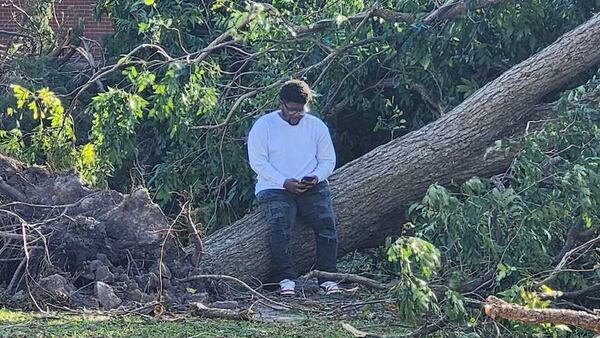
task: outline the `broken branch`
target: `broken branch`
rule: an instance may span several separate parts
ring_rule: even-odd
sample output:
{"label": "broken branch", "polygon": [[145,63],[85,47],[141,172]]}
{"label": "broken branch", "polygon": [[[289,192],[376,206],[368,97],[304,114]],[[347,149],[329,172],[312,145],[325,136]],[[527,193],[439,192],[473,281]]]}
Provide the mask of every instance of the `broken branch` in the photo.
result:
{"label": "broken branch", "polygon": [[345,273],[337,273],[327,272],[316,270],[314,270],[306,274],[305,278],[308,279],[314,277],[326,279],[330,280],[345,281],[360,284],[368,287],[373,289],[384,290],[389,290],[390,285],[378,282],[378,281],[365,277],[353,274]]}
{"label": "broken branch", "polygon": [[578,327],[598,333],[600,333],[600,316],[581,311],[558,309],[532,309],[517,305],[507,303],[500,299],[493,296],[489,296],[484,307],[485,314],[494,319],[498,317],[521,322],[535,324],[548,323],[570,325]]}

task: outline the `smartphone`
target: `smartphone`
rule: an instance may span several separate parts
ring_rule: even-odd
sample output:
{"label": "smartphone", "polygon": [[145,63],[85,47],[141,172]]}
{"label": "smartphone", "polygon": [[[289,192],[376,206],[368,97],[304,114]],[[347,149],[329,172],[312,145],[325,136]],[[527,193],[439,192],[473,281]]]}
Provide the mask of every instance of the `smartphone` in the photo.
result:
{"label": "smartphone", "polygon": [[315,177],[310,176],[306,176],[301,179],[301,183],[311,183],[315,181]]}

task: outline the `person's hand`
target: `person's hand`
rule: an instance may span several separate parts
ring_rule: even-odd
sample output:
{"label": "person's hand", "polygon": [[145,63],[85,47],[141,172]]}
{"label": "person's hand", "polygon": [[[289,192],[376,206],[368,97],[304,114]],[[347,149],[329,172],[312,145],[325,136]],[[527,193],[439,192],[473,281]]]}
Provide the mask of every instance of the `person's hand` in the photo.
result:
{"label": "person's hand", "polygon": [[295,179],[291,178],[285,180],[284,184],[284,188],[288,191],[295,194],[299,194],[304,192],[308,189],[306,185]]}
{"label": "person's hand", "polygon": [[[300,182],[308,189],[309,189],[313,187],[318,183],[318,179],[317,176],[313,175],[312,175],[302,178],[304,179]],[[306,180],[305,178],[310,178],[310,180]]]}

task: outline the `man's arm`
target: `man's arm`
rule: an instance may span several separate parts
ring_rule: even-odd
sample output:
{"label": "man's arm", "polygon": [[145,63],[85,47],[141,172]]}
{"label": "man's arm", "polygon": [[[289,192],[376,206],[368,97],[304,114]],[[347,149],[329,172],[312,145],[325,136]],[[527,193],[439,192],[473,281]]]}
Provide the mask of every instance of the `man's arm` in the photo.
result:
{"label": "man's arm", "polygon": [[268,137],[263,123],[257,122],[252,128],[249,134],[248,141],[248,153],[250,165],[254,172],[265,179],[276,184],[283,189],[286,177],[284,176],[275,169],[268,160],[268,144],[267,146]]}
{"label": "man's arm", "polygon": [[327,179],[332,173],[335,167],[336,161],[336,157],[335,152],[332,141],[329,131],[327,127],[323,122],[319,130],[317,142],[317,159],[318,163],[317,166],[309,176],[316,176],[318,181],[323,181]]}

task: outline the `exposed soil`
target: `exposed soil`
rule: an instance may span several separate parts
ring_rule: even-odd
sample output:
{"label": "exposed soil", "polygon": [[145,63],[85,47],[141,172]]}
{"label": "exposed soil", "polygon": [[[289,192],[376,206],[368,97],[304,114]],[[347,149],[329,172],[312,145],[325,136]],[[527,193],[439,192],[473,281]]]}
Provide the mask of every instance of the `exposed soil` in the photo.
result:
{"label": "exposed soil", "polygon": [[125,308],[156,301],[166,304],[181,305],[191,301],[206,300],[203,284],[200,280],[180,284],[177,280],[195,272],[190,257],[179,250],[175,238],[169,230],[169,222],[158,206],[152,202],[145,190],[139,189],[128,195],[114,191],[91,189],[84,184],[75,172],[53,173],[42,167],[28,167],[10,158],[0,155],[0,191],[4,202],[0,208],[0,286],[4,300],[10,304],[60,305],[77,308],[81,307],[106,309]]}

